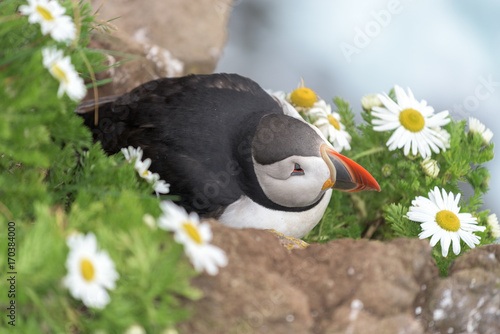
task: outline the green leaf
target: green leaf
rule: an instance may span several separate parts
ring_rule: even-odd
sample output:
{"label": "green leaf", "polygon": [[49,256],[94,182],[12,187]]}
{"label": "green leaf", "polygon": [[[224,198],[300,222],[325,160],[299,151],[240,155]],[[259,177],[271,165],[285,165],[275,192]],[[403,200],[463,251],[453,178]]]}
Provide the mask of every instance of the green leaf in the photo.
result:
{"label": "green leaf", "polygon": [[400,204],[395,204],[393,203],[384,207],[384,217],[386,221],[390,224],[393,231],[396,237],[417,237],[421,230],[419,223],[411,221],[406,217],[407,211],[408,213],[408,208],[404,207]]}

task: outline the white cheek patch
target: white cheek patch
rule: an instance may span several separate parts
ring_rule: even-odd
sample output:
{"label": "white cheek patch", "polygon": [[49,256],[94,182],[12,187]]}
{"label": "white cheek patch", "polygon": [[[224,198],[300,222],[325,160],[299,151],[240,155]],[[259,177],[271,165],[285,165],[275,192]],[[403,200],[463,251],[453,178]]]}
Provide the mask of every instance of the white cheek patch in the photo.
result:
{"label": "white cheek patch", "polygon": [[[254,161],[254,167],[257,178],[262,189],[266,196],[273,202],[286,207],[301,207],[310,205],[316,202],[323,193],[322,187],[324,183],[329,177],[329,170],[325,162],[319,157],[309,157],[293,156],[275,163],[267,165],[261,165]],[[295,163],[299,163],[305,174],[303,175],[291,176]]]}
{"label": "white cheek patch", "polygon": [[287,167],[291,163],[284,163],[284,161],[280,161],[273,164],[264,165],[257,163],[254,159],[254,169],[259,180],[260,181],[266,182],[266,179],[285,180],[291,177],[291,173],[293,169],[288,173],[286,173]]}

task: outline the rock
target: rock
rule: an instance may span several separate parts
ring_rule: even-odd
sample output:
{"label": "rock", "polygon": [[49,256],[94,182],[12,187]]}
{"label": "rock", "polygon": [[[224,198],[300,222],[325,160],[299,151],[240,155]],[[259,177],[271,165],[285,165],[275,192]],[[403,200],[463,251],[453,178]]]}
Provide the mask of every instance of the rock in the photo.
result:
{"label": "rock", "polygon": [[[97,79],[113,78],[114,82],[99,88],[99,96],[120,95],[145,82],[162,77],[180,76],[192,73],[198,74],[212,73],[220,57],[227,38],[226,28],[233,0],[200,0],[194,5],[183,0],[151,0],[146,2],[138,0],[91,0],[92,8],[97,11],[97,19],[99,23],[106,23],[111,33],[95,33],[92,37],[89,47],[113,51],[108,56],[108,66],[124,60],[128,60],[122,65],[100,73]],[[89,90],[88,100],[93,97],[93,91]]]}
{"label": "rock", "polygon": [[495,334],[500,333],[500,244],[485,246],[471,250],[457,259],[450,268],[448,277],[439,281],[431,291],[423,318],[432,333],[466,333]]}
{"label": "rock", "polygon": [[[128,36],[122,33],[117,32],[113,36],[100,33],[94,33],[88,47],[96,49],[113,50],[113,54],[107,54],[107,60],[104,65],[109,67],[107,70],[96,73],[96,80],[112,79],[112,82],[98,87],[98,95],[101,97],[124,94],[143,83],[163,77],[170,77],[179,76],[184,74],[183,63],[179,60],[172,57],[168,50],[161,48],[156,45],[150,46],[146,46],[132,39]],[[90,89],[85,99],[94,99],[94,91]],[[121,66],[114,66],[118,64],[119,62]]]}
{"label": "rock", "polygon": [[193,284],[204,292],[204,298],[195,302],[186,301],[184,305],[193,311],[193,319],[180,327],[180,333],[385,333],[424,333],[424,329],[414,310],[425,302],[426,287],[430,286],[438,277],[438,271],[431,256],[431,249],[427,241],[415,239],[400,239],[385,243],[374,241],[342,239],[325,244],[311,244],[307,248],[289,250],[283,247],[275,235],[267,231],[251,229],[235,230],[212,221],[214,238],[213,243],[226,251],[230,263],[216,276],[201,275],[193,280]]}
{"label": "rock", "polygon": [[111,23],[116,26],[117,30],[144,44],[156,45],[170,51],[173,57],[181,60],[185,65],[186,73],[212,73],[226,43],[227,34],[226,27],[228,22],[233,0],[198,0],[195,4],[181,0],[150,0],[146,2],[139,0],[91,0],[92,7],[98,11],[97,18],[103,22],[114,19]]}

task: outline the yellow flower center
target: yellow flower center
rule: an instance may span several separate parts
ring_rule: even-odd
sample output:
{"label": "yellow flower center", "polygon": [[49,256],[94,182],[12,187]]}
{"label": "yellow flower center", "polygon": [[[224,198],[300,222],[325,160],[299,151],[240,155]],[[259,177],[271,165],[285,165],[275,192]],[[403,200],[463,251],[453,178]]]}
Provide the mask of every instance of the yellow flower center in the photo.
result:
{"label": "yellow flower center", "polygon": [[68,78],[65,72],[55,63],[53,65],[52,63],[51,69],[54,76],[58,81],[68,83]]}
{"label": "yellow flower center", "polygon": [[49,21],[55,20],[54,19],[54,18],[50,11],[43,7],[39,5],[36,6],[36,11],[42,16],[44,20]]}
{"label": "yellow flower center", "polygon": [[184,230],[189,236],[192,240],[193,240],[198,244],[202,244],[203,242],[198,230],[196,226],[195,226],[189,221],[187,221],[183,223],[182,226]]}
{"label": "yellow flower center", "polygon": [[448,210],[441,210],[436,214],[436,218],[435,218],[438,225],[442,228],[447,231],[455,232],[459,230],[460,226],[460,221],[456,214]]}
{"label": "yellow flower center", "polygon": [[318,101],[317,97],[314,91],[310,89],[305,87],[301,87],[301,88],[296,89],[291,93],[290,98],[293,104],[298,105],[296,106],[311,108],[314,104],[314,103]]}
{"label": "yellow flower center", "polygon": [[402,125],[408,130],[412,132],[419,132],[424,128],[425,124],[425,120],[421,113],[418,111],[414,109],[408,108],[410,109],[405,109],[399,113],[399,120]]}
{"label": "yellow flower center", "polygon": [[94,266],[91,261],[85,258],[83,259],[82,259],[80,263],[80,267],[81,273],[84,278],[87,282],[89,282],[93,280],[95,276],[95,271]]}
{"label": "yellow flower center", "polygon": [[334,127],[336,128],[334,129],[340,130],[340,125],[338,121],[333,115],[329,114],[327,117],[330,124]]}
{"label": "yellow flower center", "polygon": [[144,177],[149,175],[150,171],[149,170],[145,170],[142,174],[143,177],[144,175]]}

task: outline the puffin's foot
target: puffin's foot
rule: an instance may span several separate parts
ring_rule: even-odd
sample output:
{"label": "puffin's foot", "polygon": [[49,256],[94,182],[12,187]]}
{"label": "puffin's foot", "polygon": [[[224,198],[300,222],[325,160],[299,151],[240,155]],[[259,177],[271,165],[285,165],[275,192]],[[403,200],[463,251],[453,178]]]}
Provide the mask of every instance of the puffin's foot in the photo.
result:
{"label": "puffin's foot", "polygon": [[303,249],[309,246],[309,244],[300,239],[299,239],[292,237],[285,236],[284,234],[273,229],[269,229],[266,231],[268,231],[276,236],[279,240],[282,246],[289,250],[296,249]]}

